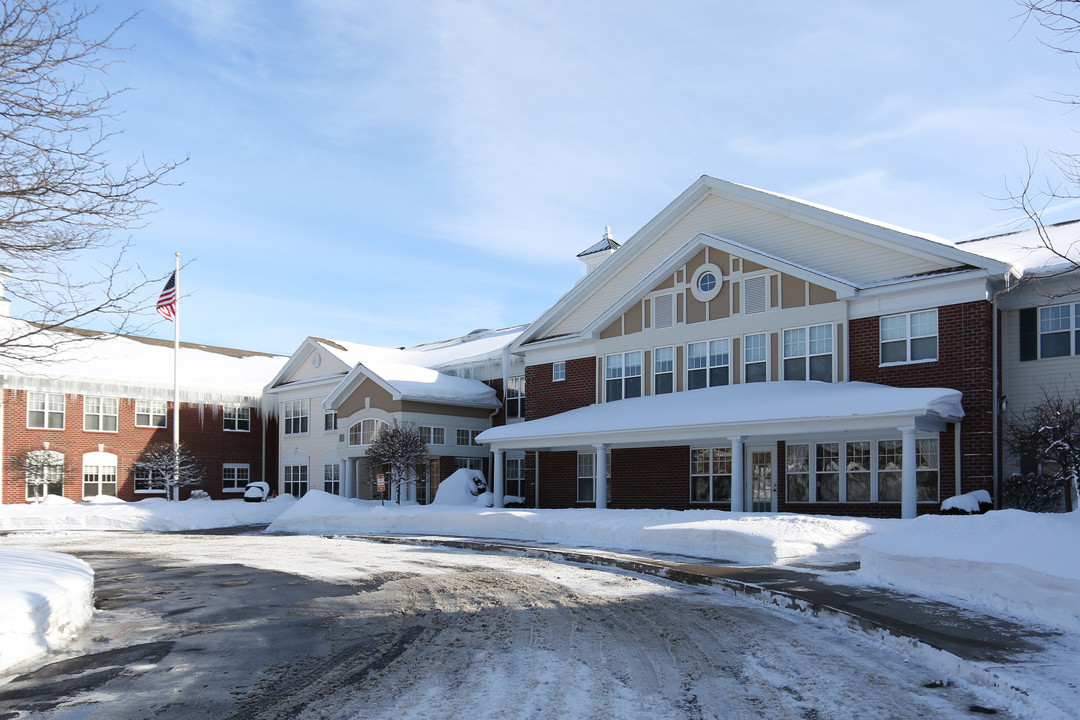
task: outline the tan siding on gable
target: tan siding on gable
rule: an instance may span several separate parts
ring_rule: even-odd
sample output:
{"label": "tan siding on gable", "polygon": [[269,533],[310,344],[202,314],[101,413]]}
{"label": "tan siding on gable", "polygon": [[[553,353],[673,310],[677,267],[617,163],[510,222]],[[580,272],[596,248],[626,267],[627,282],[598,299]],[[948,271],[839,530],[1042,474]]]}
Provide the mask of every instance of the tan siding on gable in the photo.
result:
{"label": "tan siding on gable", "polygon": [[365,379],[357,387],[339,406],[338,413],[339,418],[346,418],[368,407],[368,403],[370,399],[370,407],[390,413],[396,413],[401,411],[401,402],[393,400],[392,396],[382,387],[370,379]]}
{"label": "tan siding on gable", "polygon": [[838,299],[835,291],[811,283],[809,292],[810,302],[811,305],[822,304],[834,302]]}
{"label": "tan siding on gable", "polygon": [[[644,250],[616,276],[610,279],[547,333],[552,336],[578,332],[614,305],[643,278],[685,243],[701,232],[732,240],[814,270],[858,283],[866,283],[940,270],[951,264],[923,259],[904,252],[804,223],[793,217],[777,214],[715,196],[708,196]],[[754,263],[744,262],[744,273],[754,267]]]}
{"label": "tan siding on gable", "polygon": [[782,308],[787,309],[806,306],[807,285],[806,281],[793,276],[784,274],[781,279]]}
{"label": "tan siding on gable", "polygon": [[683,293],[686,304],[686,323],[689,324],[703,322],[708,319],[707,312],[707,304],[698,300],[690,293]]}
{"label": "tan siding on gable", "polygon": [[622,317],[617,319],[600,333],[600,338],[612,338],[621,336],[622,332]]}
{"label": "tan siding on gable", "polygon": [[724,319],[730,317],[731,289],[731,283],[725,281],[721,287],[719,294],[709,303],[709,316],[711,320]]}
{"label": "tan siding on gable", "polygon": [[642,328],[642,316],[643,310],[641,301],[623,315],[623,328],[624,334],[629,334],[641,332]]}

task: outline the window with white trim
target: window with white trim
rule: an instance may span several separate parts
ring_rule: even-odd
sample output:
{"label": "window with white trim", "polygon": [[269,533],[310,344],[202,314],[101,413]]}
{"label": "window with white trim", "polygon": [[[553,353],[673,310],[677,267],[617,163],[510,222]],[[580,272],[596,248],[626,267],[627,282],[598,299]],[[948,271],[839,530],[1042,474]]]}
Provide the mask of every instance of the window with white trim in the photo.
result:
{"label": "window with white trim", "polygon": [[[577,501],[585,503],[596,501],[596,457],[595,453],[578,453],[577,470]],[[611,500],[611,454],[609,450],[606,455],[607,500]]]}
{"label": "window with white trim", "polygon": [[222,467],[222,489],[226,492],[243,492],[247,485],[250,479],[250,465],[246,463],[225,463]]}
{"label": "window with white trim", "polygon": [[459,457],[454,460],[456,460],[456,465],[458,469],[468,469],[472,470],[483,471],[483,458]]}
{"label": "window with white trim", "polygon": [[765,382],[768,378],[768,337],[767,333],[744,336],[744,370],[743,379],[744,383]]}
{"label": "window with white trim", "polygon": [[690,450],[690,502],[701,503],[731,502],[732,464],[732,449],[722,448],[695,448]]}
{"label": "window with white trim", "polygon": [[933,361],[938,359],[938,316],[937,309],[924,311],[883,317],[879,318],[880,344],[880,364]]}
{"label": "window with white trim", "polygon": [[339,463],[330,463],[324,464],[323,483],[323,490],[328,493],[335,495],[341,495],[341,481],[340,474],[341,468]]}
{"label": "window with white trim", "polygon": [[687,348],[687,386],[689,390],[726,385],[730,384],[730,341],[726,339],[713,340],[688,343]]}
{"label": "window with white trim", "polygon": [[642,351],[630,351],[632,352],[610,354],[605,357],[605,400],[609,402],[627,398],[640,397],[642,393]]}
{"label": "window with white trim", "polygon": [[299,435],[308,433],[309,405],[309,399],[286,401],[283,404],[283,422],[282,426],[284,435]]}
{"label": "window with white trim", "polygon": [[665,293],[654,297],[652,301],[653,315],[653,328],[660,329],[673,327],[675,323],[675,297],[673,293]]}
{"label": "window with white trim", "polygon": [[815,452],[815,497],[818,502],[838,502],[840,497],[840,443],[836,442],[816,443]]}
{"label": "window with white trim", "polygon": [[827,382],[833,382],[833,340],[832,325],[827,324],[814,326],[784,330],[783,335],[783,371],[785,380],[811,380]]}
{"label": "window with white trim", "polygon": [[[110,453],[99,452],[84,454],[83,475],[83,496],[87,498],[100,495],[117,496],[117,471],[116,456]],[[91,462],[87,463],[87,458],[92,458]]]}
{"label": "window with white trim", "polygon": [[[786,445],[785,482],[787,502],[849,503],[882,502],[900,502],[902,490],[902,439],[883,438],[875,441],[828,441]],[[937,502],[939,497],[939,438],[916,438],[916,481],[918,502]]]}
{"label": "window with white trim", "polygon": [[283,467],[283,477],[284,481],[283,486],[284,492],[298,498],[306,494],[308,490],[308,469],[307,465],[287,465]]}
{"label": "window with white trim", "polygon": [[373,444],[386,425],[383,421],[372,418],[367,418],[356,423],[350,427],[348,435],[349,437],[348,444],[351,446],[360,446]]}
{"label": "window with white trim", "polygon": [[786,498],[787,502],[808,502],[810,498],[810,457],[808,444],[787,444],[785,450],[785,470]]}
{"label": "window with white trim", "polygon": [[427,426],[419,426],[419,431],[423,440],[426,445],[441,445],[445,444],[445,428],[441,427]]}
{"label": "window with white trim", "polygon": [[476,441],[477,436],[483,431],[481,430],[459,428],[456,432],[456,445],[459,446],[480,446]]}
{"label": "window with white trim", "polygon": [[137,399],[135,402],[135,427],[146,427],[163,428],[167,426],[167,402],[159,400],[153,400]]}
{"label": "window with white trim", "polygon": [[506,410],[506,415],[507,419],[525,419],[525,401],[526,397],[525,388],[525,376],[507,377]]}
{"label": "window with white trim", "polygon": [[324,411],[324,432],[330,432],[338,430],[338,417],[336,411]]}
{"label": "window with white trim", "polygon": [[84,396],[84,431],[113,432],[118,431],[118,399],[110,397]]}
{"label": "window with white trim", "polygon": [[27,406],[28,410],[27,417],[27,427],[35,429],[65,429],[65,395],[61,393],[28,392]]}
{"label": "window with white trim", "polygon": [[251,416],[251,409],[248,407],[234,407],[232,408],[223,408],[223,427],[224,431],[245,432],[250,432]]}
{"label": "window with white trim", "polygon": [[566,365],[565,361],[560,361],[552,363],[552,382],[560,382],[565,380],[566,376]]}
{"label": "window with white trim", "polygon": [[524,479],[524,458],[513,458],[507,457],[505,461],[504,484],[504,495],[519,497],[523,497]]}
{"label": "window with white trim", "polygon": [[877,478],[878,502],[900,502],[902,498],[902,440],[879,440],[877,444],[878,448],[878,474]]}
{"label": "window with white trim", "polygon": [[850,441],[845,443],[845,480],[846,502],[871,502],[871,478],[872,472],[871,445],[870,441]]}
{"label": "window with white trim", "polygon": [[653,393],[657,395],[670,393],[674,392],[674,346],[666,346],[654,349],[653,354]]}
{"label": "window with white trim", "polygon": [[154,493],[166,493],[166,481],[165,477],[160,475],[156,476],[150,466],[144,465],[136,465],[134,468],[134,492],[139,494]]}
{"label": "window with white trim", "polygon": [[939,450],[939,444],[937,438],[918,438],[916,442],[916,496],[917,502],[938,502],[940,498],[940,484],[939,469],[940,465]]}
{"label": "window with white trim", "polygon": [[64,471],[65,457],[62,453],[52,450],[42,450],[29,451],[26,456],[26,481],[27,499],[43,500],[47,495],[63,496],[64,484]]}

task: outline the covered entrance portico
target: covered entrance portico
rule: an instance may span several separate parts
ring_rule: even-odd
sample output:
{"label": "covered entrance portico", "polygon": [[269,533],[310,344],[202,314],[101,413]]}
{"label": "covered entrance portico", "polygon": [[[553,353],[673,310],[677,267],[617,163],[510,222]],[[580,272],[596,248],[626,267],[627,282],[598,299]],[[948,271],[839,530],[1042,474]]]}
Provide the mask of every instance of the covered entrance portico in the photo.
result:
{"label": "covered entrance portico", "polygon": [[[806,381],[789,381],[726,386],[596,404],[544,418],[489,429],[476,438],[490,447],[495,456],[493,483],[495,507],[502,507],[504,494],[503,462],[507,450],[595,452],[595,507],[607,508],[607,452],[613,449],[683,446],[716,450],[706,469],[712,481],[728,478],[730,507],[736,511],[774,512],[777,508],[779,444],[825,437],[895,436],[895,455],[880,455],[890,470],[873,471],[883,484],[897,476],[899,495],[893,499],[887,490],[866,500],[900,501],[902,517],[916,517],[918,499],[916,449],[917,434],[932,438],[963,418],[960,391],[937,388],[899,388],[866,383],[829,383]],[[543,482],[543,467],[537,482]]]}

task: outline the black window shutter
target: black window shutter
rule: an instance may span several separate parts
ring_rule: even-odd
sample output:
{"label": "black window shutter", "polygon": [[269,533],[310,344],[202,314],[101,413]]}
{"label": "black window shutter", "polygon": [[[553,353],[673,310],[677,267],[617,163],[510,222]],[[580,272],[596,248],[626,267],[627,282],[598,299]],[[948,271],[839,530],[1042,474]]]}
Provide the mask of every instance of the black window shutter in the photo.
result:
{"label": "black window shutter", "polygon": [[1038,325],[1037,308],[1028,308],[1019,310],[1020,330],[1020,361],[1034,360],[1038,358]]}

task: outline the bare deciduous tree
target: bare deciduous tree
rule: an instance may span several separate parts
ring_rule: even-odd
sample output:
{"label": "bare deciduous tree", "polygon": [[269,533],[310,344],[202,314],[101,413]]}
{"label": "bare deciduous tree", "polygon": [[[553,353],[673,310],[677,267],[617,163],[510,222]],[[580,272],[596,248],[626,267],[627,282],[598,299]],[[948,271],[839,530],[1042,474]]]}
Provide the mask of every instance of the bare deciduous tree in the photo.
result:
{"label": "bare deciduous tree", "polygon": [[179,500],[179,490],[183,487],[202,486],[205,481],[205,469],[200,458],[188,452],[182,443],[175,452],[171,441],[153,445],[146,449],[136,463],[150,471],[152,485],[160,484],[166,487],[169,500]]}
{"label": "bare deciduous tree", "polygon": [[20,302],[20,316],[39,324],[0,337],[0,355],[16,355],[36,331],[107,317],[113,331],[127,330],[133,312],[146,304],[160,278],[149,279],[126,259],[130,232],[142,226],[152,203],[145,194],[149,188],[161,184],[178,163],[149,164],[143,158],[118,166],[109,157],[111,142],[118,132],[111,104],[124,89],[110,90],[103,83],[113,52],[124,49],[112,44],[119,27],[100,38],[86,36],[87,19],[94,13],[63,0],[0,0],[0,263],[6,276],[5,293]]}
{"label": "bare deciduous tree", "polygon": [[384,426],[365,454],[372,468],[389,467],[391,475],[391,483],[398,503],[404,500],[415,500],[415,487],[425,471],[425,462],[428,450],[418,426],[411,423],[400,423],[396,420],[390,425]]}
{"label": "bare deciduous tree", "polygon": [[1037,480],[1042,476],[1058,488],[1058,500],[1064,495],[1066,511],[1071,511],[1074,490],[1080,471],[1080,398],[1044,390],[1044,397],[1039,403],[1007,418],[1005,439],[1007,447],[1012,454],[1021,460],[1021,465],[1032,465],[1024,471]]}

